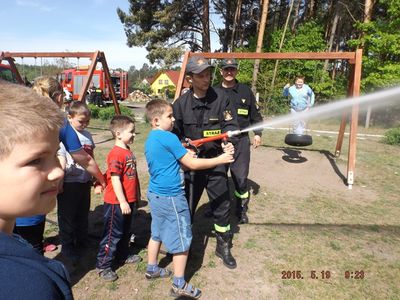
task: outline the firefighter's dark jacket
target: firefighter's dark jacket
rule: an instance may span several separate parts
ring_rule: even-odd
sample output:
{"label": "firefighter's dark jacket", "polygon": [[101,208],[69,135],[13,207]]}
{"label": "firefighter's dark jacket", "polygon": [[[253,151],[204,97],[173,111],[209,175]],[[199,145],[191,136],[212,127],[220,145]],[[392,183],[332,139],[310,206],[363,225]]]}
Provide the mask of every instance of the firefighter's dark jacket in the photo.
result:
{"label": "firefighter's dark jacket", "polygon": [[[250,88],[246,85],[236,81],[236,85],[231,88],[225,88],[220,84],[214,87],[216,91],[221,90],[225,91],[228,96],[230,102],[233,110],[234,116],[237,120],[240,129],[244,129],[250,126],[263,121],[262,117],[258,109],[254,95]],[[254,134],[261,136],[262,134],[262,129],[254,130]]]}
{"label": "firefighter's dark jacket", "polygon": [[[193,89],[180,96],[173,104],[173,112],[175,120],[174,128],[173,132],[178,135],[179,139],[183,141],[187,138],[194,140],[234,130],[239,130],[237,121],[233,118],[229,100],[226,93],[221,90],[216,90],[210,86],[205,97],[200,99],[195,98],[193,94]],[[206,143],[199,147],[199,157],[214,157],[222,153],[221,141],[215,141]],[[235,140],[231,141],[235,144]]]}

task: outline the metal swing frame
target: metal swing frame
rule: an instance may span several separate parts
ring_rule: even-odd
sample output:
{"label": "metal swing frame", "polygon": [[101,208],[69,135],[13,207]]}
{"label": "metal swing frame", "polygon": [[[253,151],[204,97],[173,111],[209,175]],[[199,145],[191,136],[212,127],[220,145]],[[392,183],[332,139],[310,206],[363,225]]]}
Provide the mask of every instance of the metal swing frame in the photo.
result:
{"label": "metal swing frame", "polygon": [[[258,59],[281,60],[290,60],[294,59],[301,60],[348,60],[350,67],[347,95],[349,97],[356,97],[360,95],[361,72],[362,64],[362,49],[358,49],[354,52],[296,52],[274,53],[254,53],[250,52],[240,53],[222,53],[224,52],[213,53],[209,52],[205,53],[197,52],[199,53],[187,52],[185,53],[177,86],[175,96],[175,100],[180,96],[185,76],[185,71],[189,58],[193,56],[201,56],[205,58],[212,59],[236,58],[237,59]],[[355,173],[356,149],[356,142],[358,126],[358,117],[359,109],[358,105],[353,105],[350,117],[349,147],[348,152],[346,183],[350,189],[354,183]],[[347,113],[343,113],[338,135],[335,151],[335,156],[340,157],[344,135],[348,117]]]}

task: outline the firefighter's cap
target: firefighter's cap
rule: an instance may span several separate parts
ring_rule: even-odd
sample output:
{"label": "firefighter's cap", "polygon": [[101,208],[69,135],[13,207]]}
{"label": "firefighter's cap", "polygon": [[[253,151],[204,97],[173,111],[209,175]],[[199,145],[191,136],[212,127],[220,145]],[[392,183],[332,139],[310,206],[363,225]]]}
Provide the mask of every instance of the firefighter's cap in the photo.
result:
{"label": "firefighter's cap", "polygon": [[221,69],[229,68],[233,68],[238,69],[238,65],[237,61],[233,58],[228,58],[230,59],[223,59],[221,63]]}
{"label": "firefighter's cap", "polygon": [[194,57],[190,57],[186,67],[186,74],[198,74],[208,68],[211,68],[212,66],[209,61],[209,60],[204,58],[200,56],[192,56]]}

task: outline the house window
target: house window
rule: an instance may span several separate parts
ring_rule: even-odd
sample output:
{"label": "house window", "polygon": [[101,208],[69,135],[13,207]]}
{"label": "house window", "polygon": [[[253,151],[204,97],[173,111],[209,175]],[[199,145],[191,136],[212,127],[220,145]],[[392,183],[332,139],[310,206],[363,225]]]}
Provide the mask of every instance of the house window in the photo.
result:
{"label": "house window", "polygon": [[161,89],[158,89],[158,92],[156,93],[161,94]]}
{"label": "house window", "polygon": [[161,85],[163,82],[163,80],[161,79],[159,79],[158,83]]}
{"label": "house window", "polygon": [[169,80],[164,80],[164,84],[167,85],[169,85]]}

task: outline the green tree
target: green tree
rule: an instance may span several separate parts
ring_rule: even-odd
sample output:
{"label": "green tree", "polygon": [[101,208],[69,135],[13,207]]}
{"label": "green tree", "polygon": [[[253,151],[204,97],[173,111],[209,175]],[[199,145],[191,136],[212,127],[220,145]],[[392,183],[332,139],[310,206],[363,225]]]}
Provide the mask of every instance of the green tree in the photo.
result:
{"label": "green tree", "polygon": [[192,51],[209,51],[210,49],[209,31],[208,16],[208,1],[194,0],[196,1],[189,1],[133,0],[129,0],[130,4],[129,15],[118,8],[117,13],[124,26],[125,34],[126,32],[128,46],[145,46],[148,52],[147,57],[151,63],[158,63],[165,67],[169,67],[179,61],[186,45]]}
{"label": "green tree", "polygon": [[349,45],[353,47],[357,47],[363,44],[364,46],[363,55],[362,82],[362,87],[365,92],[373,91],[381,88],[388,87],[400,84],[400,1],[396,0],[379,0],[375,6],[374,12],[371,21],[367,23],[357,22],[355,27],[362,33],[360,39],[354,39],[349,41]]}
{"label": "green tree", "polygon": [[131,91],[135,89],[138,89],[143,90],[144,87],[142,83],[144,79],[150,78],[151,77],[155,75],[159,70],[158,68],[154,66],[150,66],[146,63],[144,63],[140,69],[136,69],[136,67],[135,66],[131,66],[128,71],[129,85],[129,90]]}

